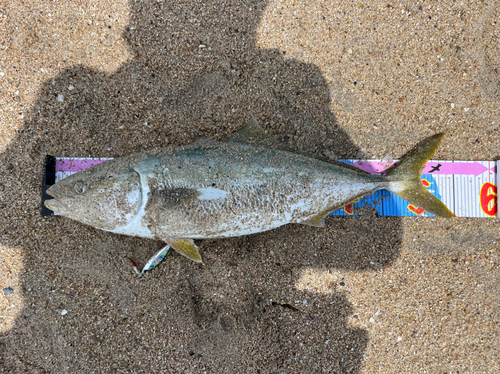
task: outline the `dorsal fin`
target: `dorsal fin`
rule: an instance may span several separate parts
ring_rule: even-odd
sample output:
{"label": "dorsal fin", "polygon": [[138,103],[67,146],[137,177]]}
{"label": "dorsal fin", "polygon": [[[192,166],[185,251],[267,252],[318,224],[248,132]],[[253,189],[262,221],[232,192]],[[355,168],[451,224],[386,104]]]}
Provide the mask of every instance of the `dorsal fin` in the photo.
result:
{"label": "dorsal fin", "polygon": [[255,119],[252,119],[244,126],[230,136],[227,141],[230,142],[235,142],[251,144],[256,145],[264,145],[276,149],[285,150],[289,150],[277,141],[277,140],[265,133],[265,131],[260,127]]}
{"label": "dorsal fin", "polygon": [[303,155],[312,158],[327,162],[355,170],[361,173],[370,174],[351,165],[327,158],[327,157],[311,154],[305,151],[301,151],[293,150],[281,143],[269,135],[260,127],[255,119],[252,119],[244,126],[230,136],[227,141],[230,142],[235,142],[266,146],[275,149]]}

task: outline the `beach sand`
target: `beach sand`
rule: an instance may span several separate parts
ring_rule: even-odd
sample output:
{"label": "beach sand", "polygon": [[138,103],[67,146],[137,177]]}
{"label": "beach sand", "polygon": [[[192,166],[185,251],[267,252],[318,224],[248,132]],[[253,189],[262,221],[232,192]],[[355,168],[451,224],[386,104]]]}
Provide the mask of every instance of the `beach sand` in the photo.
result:
{"label": "beach sand", "polygon": [[198,241],[205,265],[196,264],[174,253],[146,277],[136,278],[127,256],[142,266],[162,246],[159,242],[110,234],[61,217],[41,217],[41,185],[45,155],[84,157],[118,157],[145,150],[173,149],[204,137],[223,140],[253,118],[270,134],[291,148],[333,158],[398,159],[421,139],[439,132],[447,132],[433,159],[494,160],[500,155],[500,1],[387,2],[218,0],[211,2],[192,1],[72,0],[58,2],[5,0],[0,6],[0,361],[1,373],[500,373],[500,222],[495,219],[458,219],[362,217],[328,218],[326,228],[290,225],[271,231],[240,238]]}

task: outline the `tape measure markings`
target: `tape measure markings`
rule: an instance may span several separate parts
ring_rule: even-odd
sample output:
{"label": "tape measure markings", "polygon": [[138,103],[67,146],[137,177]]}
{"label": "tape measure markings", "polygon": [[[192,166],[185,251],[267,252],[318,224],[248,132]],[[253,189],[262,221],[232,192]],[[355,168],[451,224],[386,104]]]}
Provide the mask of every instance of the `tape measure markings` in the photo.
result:
{"label": "tape measure markings", "polygon": [[[479,217],[486,218],[500,216],[497,207],[497,186],[500,182],[500,177],[497,171],[500,166],[500,161],[464,161],[442,160],[430,160],[424,168],[422,179],[425,187],[441,200],[452,211],[459,217]],[[380,190],[372,195],[361,198],[358,202],[332,212],[331,215],[338,216],[358,215],[357,211],[366,208],[375,209],[380,216],[433,216],[412,205],[398,196],[386,190]],[[111,158],[55,158],[55,182],[77,172],[109,160]],[[382,174],[399,161],[367,160],[339,160],[370,173]],[[45,170],[46,175],[51,171]]]}

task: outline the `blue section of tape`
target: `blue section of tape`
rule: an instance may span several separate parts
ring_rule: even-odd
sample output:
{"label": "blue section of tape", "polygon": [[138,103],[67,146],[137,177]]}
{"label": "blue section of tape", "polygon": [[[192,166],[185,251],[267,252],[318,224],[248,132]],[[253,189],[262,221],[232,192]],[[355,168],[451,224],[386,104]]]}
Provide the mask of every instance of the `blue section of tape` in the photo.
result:
{"label": "blue section of tape", "polygon": [[[329,215],[336,216],[360,215],[358,213],[361,209],[376,209],[378,216],[401,216],[405,217],[426,216],[433,217],[433,215],[424,211],[421,214],[419,209],[395,194],[384,189],[359,199],[359,201],[352,204],[353,209],[344,207],[334,211]],[[420,179],[427,181],[429,185],[425,187],[435,196],[441,200],[441,196],[439,192],[437,182],[431,174],[424,174]]]}

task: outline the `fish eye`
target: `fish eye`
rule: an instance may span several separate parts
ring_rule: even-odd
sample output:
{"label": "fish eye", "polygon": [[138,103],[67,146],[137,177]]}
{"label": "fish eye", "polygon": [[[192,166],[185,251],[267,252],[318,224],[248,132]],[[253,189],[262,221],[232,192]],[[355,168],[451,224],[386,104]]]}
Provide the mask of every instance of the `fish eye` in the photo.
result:
{"label": "fish eye", "polygon": [[78,181],[74,186],[74,188],[75,192],[79,194],[83,194],[85,191],[85,186],[84,182],[80,181]]}

